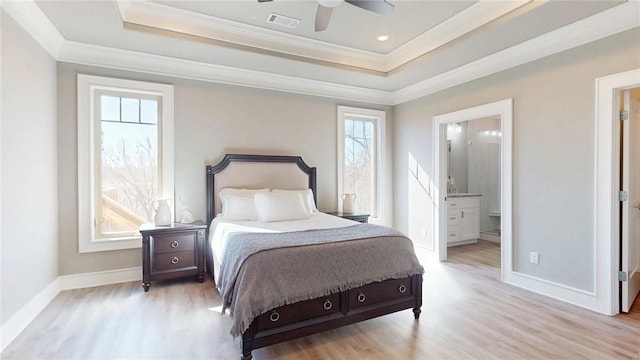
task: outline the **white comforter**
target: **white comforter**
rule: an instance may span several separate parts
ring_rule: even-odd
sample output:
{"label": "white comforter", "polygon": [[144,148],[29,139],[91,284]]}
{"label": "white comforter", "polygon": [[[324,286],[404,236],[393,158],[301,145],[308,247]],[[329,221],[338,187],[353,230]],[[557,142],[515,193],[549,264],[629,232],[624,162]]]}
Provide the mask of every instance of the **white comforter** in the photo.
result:
{"label": "white comforter", "polygon": [[331,215],[323,213],[316,213],[308,219],[302,220],[273,222],[245,221],[235,221],[227,220],[221,215],[216,216],[210,225],[209,240],[213,256],[213,263],[216,286],[220,283],[219,278],[221,262],[228,241],[231,236],[238,233],[255,232],[267,232],[272,233],[301,231],[315,229],[324,229],[346,227],[356,224],[356,222]]}

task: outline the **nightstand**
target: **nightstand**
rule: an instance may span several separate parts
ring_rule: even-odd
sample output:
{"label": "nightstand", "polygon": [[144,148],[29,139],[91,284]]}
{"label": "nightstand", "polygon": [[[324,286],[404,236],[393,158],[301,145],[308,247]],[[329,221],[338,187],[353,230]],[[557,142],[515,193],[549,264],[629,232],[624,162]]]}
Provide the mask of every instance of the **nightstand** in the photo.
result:
{"label": "nightstand", "polygon": [[356,212],[352,213],[334,212],[328,212],[327,214],[336,216],[355,221],[363,223],[368,223],[368,219],[370,215],[366,213]]}
{"label": "nightstand", "polygon": [[190,224],[175,223],[167,226],[159,226],[151,224],[143,224],[140,229],[142,235],[143,263],[143,287],[145,292],[149,291],[151,280],[163,280],[191,276],[195,276],[200,282],[204,282],[205,256],[205,239],[206,225],[201,220]]}

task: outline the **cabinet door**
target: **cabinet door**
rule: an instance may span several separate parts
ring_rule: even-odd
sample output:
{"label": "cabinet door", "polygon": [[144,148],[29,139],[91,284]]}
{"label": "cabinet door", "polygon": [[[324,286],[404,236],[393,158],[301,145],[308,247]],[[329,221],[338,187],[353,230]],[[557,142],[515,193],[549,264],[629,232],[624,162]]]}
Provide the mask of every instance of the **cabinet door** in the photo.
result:
{"label": "cabinet door", "polygon": [[466,208],[460,210],[459,225],[458,224],[459,236],[459,240],[479,239],[479,208]]}

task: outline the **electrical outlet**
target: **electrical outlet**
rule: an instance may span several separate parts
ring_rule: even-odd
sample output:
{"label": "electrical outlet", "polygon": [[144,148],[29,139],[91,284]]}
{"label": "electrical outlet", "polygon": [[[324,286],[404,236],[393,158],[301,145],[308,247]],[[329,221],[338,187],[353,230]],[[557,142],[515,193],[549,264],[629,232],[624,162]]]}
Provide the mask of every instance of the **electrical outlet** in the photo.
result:
{"label": "electrical outlet", "polygon": [[421,234],[422,232],[422,237],[425,237],[426,239],[427,235],[427,230],[426,228],[422,228]]}
{"label": "electrical outlet", "polygon": [[532,251],[531,253],[530,251],[530,263],[537,264],[539,264],[539,253],[537,252]]}

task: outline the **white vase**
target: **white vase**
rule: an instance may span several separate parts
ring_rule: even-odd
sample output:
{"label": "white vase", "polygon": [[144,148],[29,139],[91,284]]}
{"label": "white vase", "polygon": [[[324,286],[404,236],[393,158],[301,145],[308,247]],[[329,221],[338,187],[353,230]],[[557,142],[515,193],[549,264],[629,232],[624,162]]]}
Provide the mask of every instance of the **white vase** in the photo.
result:
{"label": "white vase", "polygon": [[353,213],[355,210],[355,206],[356,194],[342,194],[343,206],[343,213]]}
{"label": "white vase", "polygon": [[155,225],[171,225],[171,211],[170,206],[173,200],[169,199],[158,199],[153,201],[152,206],[154,207],[155,211],[154,221]]}

